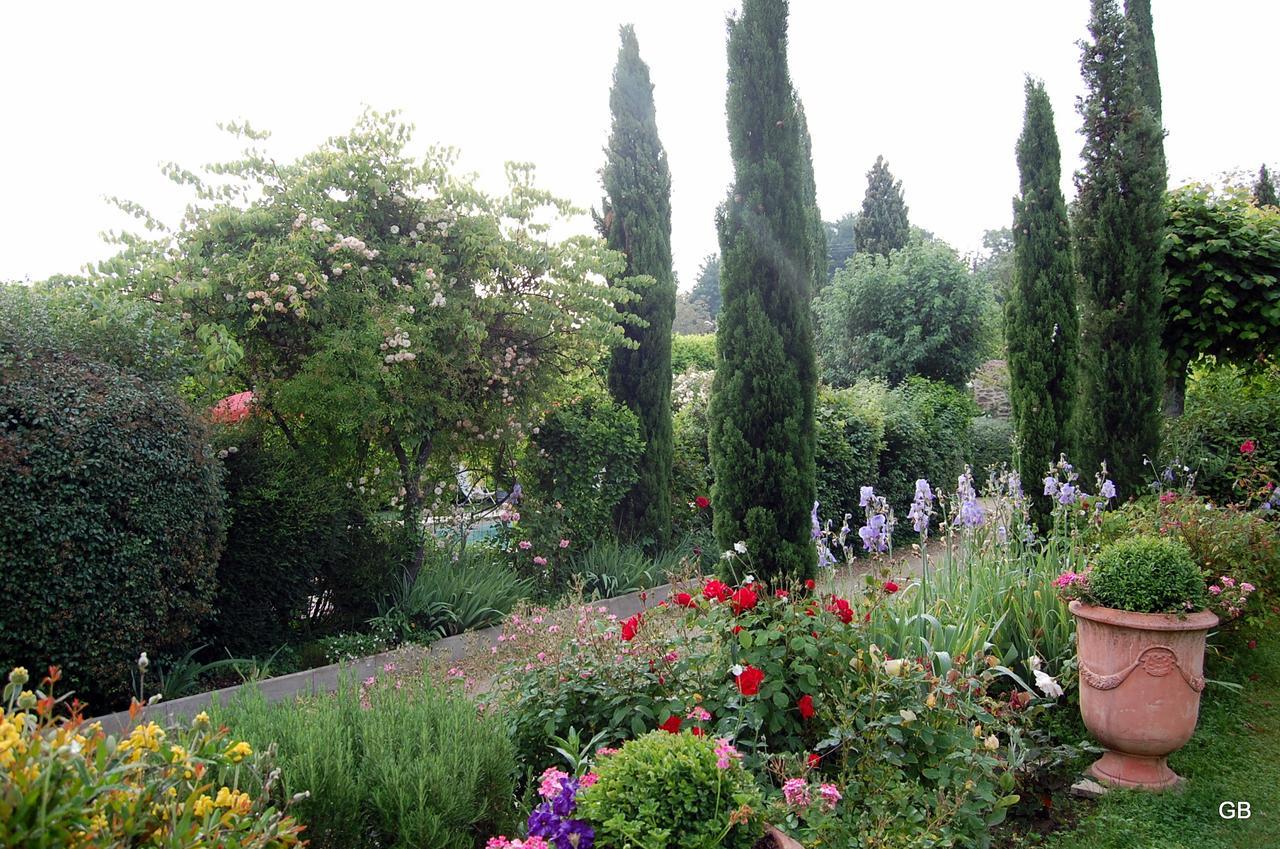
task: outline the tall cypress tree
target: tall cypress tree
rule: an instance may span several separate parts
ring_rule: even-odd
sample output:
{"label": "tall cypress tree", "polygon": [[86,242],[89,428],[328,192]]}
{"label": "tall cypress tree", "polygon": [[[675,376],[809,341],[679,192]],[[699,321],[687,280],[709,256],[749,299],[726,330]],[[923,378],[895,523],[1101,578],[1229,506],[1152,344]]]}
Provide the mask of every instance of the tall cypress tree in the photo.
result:
{"label": "tall cypress tree", "polygon": [[812,286],[815,294],[828,281],[827,268],[827,231],[816,202],[816,182],[812,162],[812,142],[803,105],[797,95],[796,106],[800,126],[801,156],[804,179],[803,190],[808,200],[809,208],[809,231],[812,244],[813,259]]}
{"label": "tall cypress tree", "polygon": [[1082,43],[1082,70],[1088,93],[1079,103],[1085,137],[1083,169],[1076,174],[1077,194],[1075,233],[1085,301],[1082,339],[1084,401],[1078,419],[1082,461],[1091,465],[1106,459],[1122,496],[1137,494],[1144,482],[1143,457],[1157,455],[1163,366],[1160,345],[1162,325],[1161,302],[1164,274],[1162,250],[1165,220],[1164,197],[1167,179],[1161,127],[1140,86],[1140,69],[1154,67],[1154,61],[1142,65],[1143,50],[1130,48],[1138,41],[1137,32],[1118,11],[1115,0],[1092,0],[1089,42]]}
{"label": "tall cypress tree", "polygon": [[744,0],[742,12],[728,23],[728,122],[735,183],[717,219],[722,260],[722,303],[717,334],[717,365],[709,414],[709,442],[715,477],[713,495],[715,535],[723,549],[745,541],[754,573],[768,580],[802,579],[814,573],[816,554],[810,536],[809,514],[815,493],[815,422],[816,366],[810,314],[815,262],[811,232],[813,199],[804,153],[801,122],[787,67],[787,3],[782,0]]}
{"label": "tall cypress tree", "polygon": [[910,235],[908,211],[903,198],[901,181],[895,181],[883,156],[878,156],[871,170],[867,173],[868,183],[860,214],[854,223],[855,246],[857,251],[874,252],[886,256],[892,251],[905,247]]}
{"label": "tall cypress tree", "polygon": [[[1151,8],[1151,0],[1125,0],[1125,17],[1131,33],[1126,52],[1132,65],[1143,101],[1151,111],[1157,124],[1162,124],[1162,98]],[[1163,134],[1160,143],[1161,154],[1163,157]]]}
{"label": "tall cypress tree", "polygon": [[1277,196],[1276,188],[1265,163],[1260,168],[1258,178],[1253,187],[1252,192],[1254,203],[1257,207],[1270,206],[1280,206],[1280,200]]}
{"label": "tall cypress tree", "polygon": [[617,506],[616,523],[623,536],[665,546],[670,532],[672,443],[671,386],[671,334],[675,310],[676,286],[672,269],[670,175],[665,151],[658,137],[653,92],[647,65],[641,60],[634,27],[624,25],[610,99],[612,126],[602,177],[606,196],[599,226],[610,247],[626,253],[628,282],[639,292],[639,300],[624,306],[644,321],[644,325],[627,327],[627,335],[638,347],[613,349],[607,382],[614,398],[637,414],[645,444],[637,481]]}
{"label": "tall cypress tree", "polygon": [[[1013,281],[1005,313],[1012,414],[1016,437],[1016,466],[1025,481],[1036,482],[1062,453],[1072,453],[1069,443],[1077,390],[1078,325],[1068,213],[1060,185],[1060,150],[1051,103],[1042,82],[1027,79],[1023,130],[1017,144],[1017,160],[1020,173],[1020,196],[1014,199],[1013,251],[1014,255]],[[1038,495],[1035,512],[1042,523],[1049,514],[1049,505]]]}

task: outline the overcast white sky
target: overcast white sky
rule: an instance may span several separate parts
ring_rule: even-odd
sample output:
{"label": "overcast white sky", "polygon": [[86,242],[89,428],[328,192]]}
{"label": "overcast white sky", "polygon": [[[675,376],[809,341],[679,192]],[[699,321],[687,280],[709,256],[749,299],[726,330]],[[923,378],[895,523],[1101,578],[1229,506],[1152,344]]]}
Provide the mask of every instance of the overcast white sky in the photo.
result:
{"label": "overcast white sky", "polygon": [[[713,215],[732,178],[725,122],[725,16],[738,6],[733,0],[609,0],[426,2],[252,2],[8,3],[0,61],[0,279],[35,278],[74,270],[109,253],[97,233],[125,222],[102,198],[114,193],[137,201],[173,221],[187,199],[159,174],[158,163],[173,160],[190,168],[234,154],[237,148],[214,124],[240,118],[273,132],[271,151],[288,158],[349,127],[365,103],[380,110],[399,109],[418,127],[417,146],[445,143],[462,149],[462,165],[499,190],[506,159],[535,162],[540,184],[586,208],[600,201],[598,172],[609,127],[608,93],[621,23],[634,22],[654,83],[659,127],[672,169],[674,252],[681,288],[691,287],[701,258],[717,248]],[[792,0],[790,39],[791,72],[810,119],[820,208],[828,221],[860,205],[867,170],[880,152],[903,183],[912,221],[966,251],[978,249],[983,230],[1008,224],[1018,179],[1012,151],[1021,126],[1024,73],[1044,78],[1055,107],[1068,196],[1080,143],[1074,103],[1081,90],[1077,41],[1084,36],[1089,0]],[[1280,31],[1280,4],[1264,0],[1154,0],[1171,178],[1180,182],[1277,159],[1280,113],[1275,107],[1275,34]]]}

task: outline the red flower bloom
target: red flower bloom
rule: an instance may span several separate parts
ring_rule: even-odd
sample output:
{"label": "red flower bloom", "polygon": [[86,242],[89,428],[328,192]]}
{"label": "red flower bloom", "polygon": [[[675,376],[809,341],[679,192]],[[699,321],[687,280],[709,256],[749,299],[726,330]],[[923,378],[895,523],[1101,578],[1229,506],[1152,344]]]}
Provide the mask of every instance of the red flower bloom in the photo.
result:
{"label": "red flower bloom", "polygon": [[658,728],[672,734],[680,733],[682,721],[681,716],[673,714],[664,722]]}
{"label": "red flower bloom", "polygon": [[641,614],[635,614],[624,621],[622,625],[621,636],[624,641],[629,641],[633,639],[638,632],[641,621]]}
{"label": "red flower bloom", "polygon": [[677,605],[691,608],[696,606],[696,602],[689,593],[681,592],[675,595],[674,600]]}
{"label": "red flower bloom", "polygon": [[736,635],[738,633],[743,630],[742,626],[738,625],[734,625],[732,629],[732,633]]}
{"label": "red flower bloom", "polygon": [[732,606],[735,613],[739,613],[754,608],[757,603],[757,595],[753,590],[748,587],[743,587],[733,592],[731,596]]}
{"label": "red flower bloom", "polygon": [[709,499],[704,496],[697,496],[695,499],[695,504],[698,509],[707,509],[710,505]]}
{"label": "red flower bloom", "polygon": [[851,623],[853,616],[853,612],[848,601],[844,599],[833,597],[832,602],[827,608],[828,611],[836,615],[843,623],[847,624]]}
{"label": "red flower bloom", "polygon": [[1254,440],[1248,439],[1241,444],[1239,449],[1241,454],[1248,455],[1253,454],[1256,448],[1256,444]]}
{"label": "red flower bloom", "polygon": [[810,590],[814,590],[816,586],[815,579],[806,579],[805,584],[806,589]]}
{"label": "red flower bloom", "polygon": [[760,669],[747,665],[741,673],[735,677],[738,689],[743,696],[750,696],[758,694],[761,683],[765,677],[765,673]]}
{"label": "red flower bloom", "polygon": [[811,768],[815,768],[819,766],[821,762],[821,755],[814,753],[809,753],[807,757],[807,765]]}
{"label": "red flower bloom", "polygon": [[775,597],[782,599],[786,599],[790,596],[786,589],[776,589],[775,592]]}
{"label": "red flower bloom", "polygon": [[689,730],[693,736],[699,737],[703,736],[705,732],[700,726],[695,726]]}
{"label": "red flower bloom", "polygon": [[891,581],[886,581],[884,584],[884,588],[887,593],[892,594],[897,592],[900,588],[895,582]]}
{"label": "red flower bloom", "polygon": [[717,579],[711,579],[705,585],[703,591],[703,596],[709,600],[722,601],[726,601],[732,596],[733,592],[730,587]]}
{"label": "red flower bloom", "polygon": [[807,720],[813,716],[815,712],[812,696],[807,694],[798,699],[797,706],[802,718]]}

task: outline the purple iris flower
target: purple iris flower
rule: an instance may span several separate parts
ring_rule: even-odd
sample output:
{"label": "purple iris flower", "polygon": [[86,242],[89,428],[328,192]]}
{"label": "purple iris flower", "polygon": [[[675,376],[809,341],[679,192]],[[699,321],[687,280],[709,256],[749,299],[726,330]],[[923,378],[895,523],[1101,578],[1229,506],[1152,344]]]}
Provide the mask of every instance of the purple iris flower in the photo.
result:
{"label": "purple iris flower", "polygon": [[860,499],[859,506],[866,507],[874,497],[874,488],[871,486],[860,486]]}
{"label": "purple iris flower", "polygon": [[1075,502],[1077,495],[1077,491],[1075,487],[1069,483],[1064,483],[1061,488],[1058,494],[1058,500],[1061,505],[1069,505]]}
{"label": "purple iris flower", "polygon": [[1100,494],[1107,499],[1112,499],[1116,497],[1116,491],[1114,483],[1109,479],[1102,484]]}

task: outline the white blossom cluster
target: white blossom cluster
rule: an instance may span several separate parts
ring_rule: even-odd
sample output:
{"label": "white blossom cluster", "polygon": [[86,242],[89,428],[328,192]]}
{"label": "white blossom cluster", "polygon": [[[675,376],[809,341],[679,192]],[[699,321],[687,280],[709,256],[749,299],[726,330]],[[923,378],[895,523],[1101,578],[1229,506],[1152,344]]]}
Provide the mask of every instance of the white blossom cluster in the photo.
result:
{"label": "white blossom cluster", "polygon": [[353,252],[371,260],[377,257],[379,253],[376,249],[371,249],[360,238],[353,236],[342,236],[340,233],[337,241],[329,247],[329,253],[336,253],[345,249]]}
{"label": "white blossom cluster", "polygon": [[411,351],[401,350],[409,347],[411,343],[407,332],[403,331],[400,327],[396,327],[394,333],[390,336],[385,337],[384,342],[379,346],[381,351],[385,352],[384,363],[389,364],[416,360],[416,355]]}

